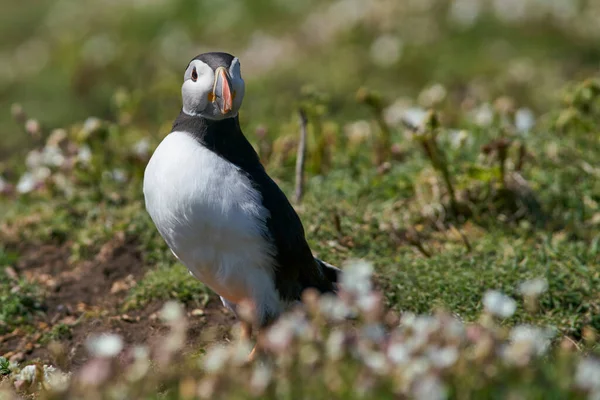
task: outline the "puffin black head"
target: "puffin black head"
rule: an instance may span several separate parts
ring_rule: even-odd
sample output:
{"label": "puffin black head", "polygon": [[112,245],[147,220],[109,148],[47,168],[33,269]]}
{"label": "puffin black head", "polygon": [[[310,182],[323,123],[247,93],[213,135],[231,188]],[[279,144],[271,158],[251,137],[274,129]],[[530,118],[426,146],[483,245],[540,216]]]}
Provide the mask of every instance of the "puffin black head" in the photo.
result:
{"label": "puffin black head", "polygon": [[183,112],[189,115],[197,115],[214,120],[219,120],[236,116],[242,103],[245,89],[245,85],[241,75],[239,59],[227,53],[212,52],[198,55],[189,64],[184,75],[184,82],[182,86]]}

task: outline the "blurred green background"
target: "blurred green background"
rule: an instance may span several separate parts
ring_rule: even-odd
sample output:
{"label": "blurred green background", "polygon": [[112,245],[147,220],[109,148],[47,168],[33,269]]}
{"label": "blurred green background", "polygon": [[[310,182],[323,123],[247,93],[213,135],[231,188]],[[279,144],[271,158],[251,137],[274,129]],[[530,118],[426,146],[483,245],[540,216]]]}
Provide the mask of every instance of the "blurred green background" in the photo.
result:
{"label": "blurred green background", "polygon": [[163,136],[180,109],[180,81],[188,61],[201,51],[222,50],[238,55],[248,87],[241,120],[247,133],[260,125],[271,126],[273,118],[289,119],[303,86],[309,84],[330,95],[329,111],[333,120],[357,119],[369,111],[356,105],[355,90],[364,85],[381,92],[390,103],[404,104],[412,102],[423,107],[442,96],[441,106],[450,124],[459,111],[506,94],[515,99],[519,105],[539,111],[555,101],[565,81],[591,76],[600,66],[600,2],[589,0],[352,0],[323,1],[309,0],[210,0],[0,0],[0,161],[32,145],[32,139],[11,115],[11,104],[20,103],[27,117],[38,120],[45,131],[93,116],[116,120],[115,102],[128,100],[131,112],[124,117],[153,136]]}

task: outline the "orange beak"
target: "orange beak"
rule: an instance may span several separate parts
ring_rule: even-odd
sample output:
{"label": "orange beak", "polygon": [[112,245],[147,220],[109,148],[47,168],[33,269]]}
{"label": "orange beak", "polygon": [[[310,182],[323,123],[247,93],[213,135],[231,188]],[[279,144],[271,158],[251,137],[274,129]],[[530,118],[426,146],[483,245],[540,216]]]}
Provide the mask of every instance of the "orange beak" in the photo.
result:
{"label": "orange beak", "polygon": [[233,107],[232,102],[233,102],[233,98],[231,90],[231,79],[227,70],[223,67],[219,67],[215,73],[215,84],[214,88],[215,100],[222,114],[227,114],[231,111]]}

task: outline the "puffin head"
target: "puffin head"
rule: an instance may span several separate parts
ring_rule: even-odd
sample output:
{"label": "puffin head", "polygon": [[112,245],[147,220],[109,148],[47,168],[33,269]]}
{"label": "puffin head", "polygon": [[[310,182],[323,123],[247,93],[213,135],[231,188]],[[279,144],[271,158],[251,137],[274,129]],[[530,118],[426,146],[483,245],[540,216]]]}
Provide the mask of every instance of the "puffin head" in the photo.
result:
{"label": "puffin head", "polygon": [[184,74],[184,81],[182,86],[183,112],[193,116],[201,116],[213,120],[220,120],[235,117],[240,109],[244,95],[245,87],[244,81],[241,76],[240,63],[238,58],[227,53],[217,52],[202,53],[191,60]]}

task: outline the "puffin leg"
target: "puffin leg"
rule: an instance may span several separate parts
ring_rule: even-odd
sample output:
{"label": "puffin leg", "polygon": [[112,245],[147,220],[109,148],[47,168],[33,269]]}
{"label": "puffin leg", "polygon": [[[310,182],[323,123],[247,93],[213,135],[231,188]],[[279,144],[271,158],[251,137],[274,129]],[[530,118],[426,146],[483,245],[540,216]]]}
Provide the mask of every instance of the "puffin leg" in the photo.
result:
{"label": "puffin leg", "polygon": [[243,340],[250,340],[252,335],[252,324],[246,321],[241,321],[240,338]]}
{"label": "puffin leg", "polygon": [[252,350],[248,356],[248,362],[252,362],[256,360],[258,358],[261,353],[262,352],[258,349],[260,340],[261,340],[261,332],[258,332],[256,342]]}

